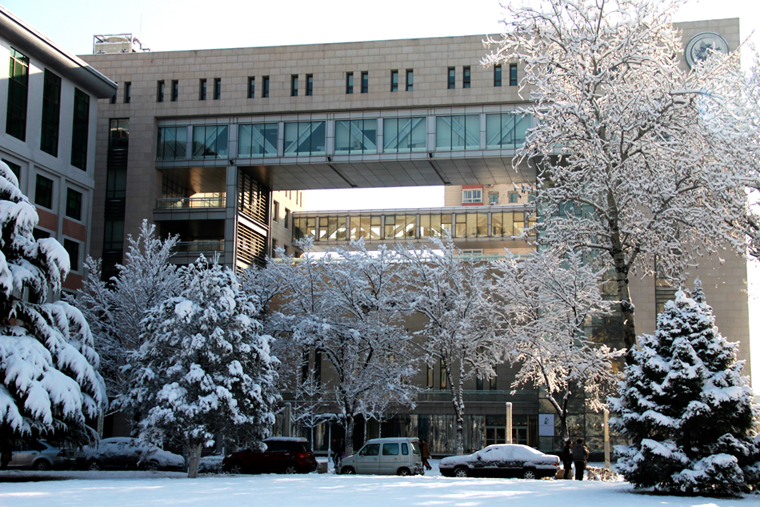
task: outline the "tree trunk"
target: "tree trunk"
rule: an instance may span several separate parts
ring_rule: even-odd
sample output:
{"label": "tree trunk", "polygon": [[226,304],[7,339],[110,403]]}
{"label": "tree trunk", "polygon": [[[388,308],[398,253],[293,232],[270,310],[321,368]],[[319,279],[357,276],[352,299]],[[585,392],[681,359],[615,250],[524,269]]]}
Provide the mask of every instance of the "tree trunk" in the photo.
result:
{"label": "tree trunk", "polygon": [[191,442],[188,448],[188,478],[197,478],[199,465],[203,443],[199,442]]}
{"label": "tree trunk", "polygon": [[627,349],[626,356],[626,364],[633,365],[633,352],[636,345],[636,334],[634,316],[634,306],[630,296],[629,283],[628,277],[630,268],[635,260],[637,252],[632,252],[630,259],[626,260],[619,227],[617,206],[611,191],[608,195],[608,203],[613,213],[610,222],[610,235],[611,248],[610,253],[612,257],[615,273],[615,280],[623,325],[623,333],[624,343]]}
{"label": "tree trunk", "polygon": [[346,423],[345,432],[346,434],[344,442],[345,444],[345,450],[344,455],[349,456],[353,454],[353,443],[354,423],[354,419],[353,415],[347,414],[346,419]]}
{"label": "tree trunk", "polygon": [[456,430],[456,455],[463,455],[463,438],[464,416],[465,408],[463,398],[463,361],[460,361],[460,373],[458,385],[454,386],[452,374],[450,365],[444,362],[444,366],[446,370],[447,381],[449,385],[452,396],[453,407],[455,412]]}

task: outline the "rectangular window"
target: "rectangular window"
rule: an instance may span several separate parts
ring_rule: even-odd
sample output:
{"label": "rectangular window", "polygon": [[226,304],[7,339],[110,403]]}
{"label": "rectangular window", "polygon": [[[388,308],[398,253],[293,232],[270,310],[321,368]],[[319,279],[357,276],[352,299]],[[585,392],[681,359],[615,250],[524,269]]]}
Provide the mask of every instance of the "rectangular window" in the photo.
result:
{"label": "rectangular window", "polygon": [[21,166],[8,160],[4,159],[1,160],[6,163],[9,167],[16,177],[20,185],[21,177]]}
{"label": "rectangular window", "polygon": [[365,120],[335,120],[335,155],[345,154],[372,153],[377,153],[376,139],[377,133],[377,119],[369,119]]}
{"label": "rectangular window", "polygon": [[275,222],[279,222],[279,202],[277,201],[273,201],[272,220]]}
{"label": "rectangular window", "polygon": [[489,204],[492,205],[498,205],[499,201],[499,192],[495,192],[491,191],[493,192],[489,192]]}
{"label": "rectangular window", "polygon": [[494,87],[501,87],[502,85],[502,66],[500,65],[495,65],[494,68]]}
{"label": "rectangular window", "polygon": [[486,114],[486,149],[514,149],[523,145],[525,141],[526,134],[531,125],[532,119],[531,115],[525,115],[517,113],[503,113],[499,114]]}
{"label": "rectangular window", "polygon": [[59,130],[60,110],[61,78],[51,72],[45,68],[44,75],[41,139],[41,150],[52,155],[57,157]]}
{"label": "rectangular window", "polygon": [[286,228],[290,228],[290,222],[291,212],[288,208],[284,208],[284,227]]}
{"label": "rectangular window", "polygon": [[199,100],[204,101],[206,100],[207,92],[207,80],[205,79],[200,79],[199,82]]}
{"label": "rectangular window", "polygon": [[453,67],[449,67],[448,70],[448,81],[447,85],[448,89],[454,89],[455,87],[455,68]]}
{"label": "rectangular window", "polygon": [[247,124],[239,126],[238,135],[238,156],[242,158],[269,157],[277,157],[278,124],[273,123],[271,124]]}
{"label": "rectangular window", "polygon": [[157,82],[157,102],[164,102],[165,86],[165,81],[161,80]]}
{"label": "rectangular window", "polygon": [[446,369],[444,363],[442,359],[440,359],[439,362],[439,388],[442,389],[446,389],[447,387],[447,378]]}
{"label": "rectangular window", "polygon": [[249,77],[248,80],[248,91],[247,98],[255,98],[255,77]]}
{"label": "rectangular window", "polygon": [[388,118],[383,121],[384,147],[384,152],[417,152],[426,150],[426,117],[413,117],[409,118]]}
{"label": "rectangular window", "polygon": [[391,86],[390,91],[393,92],[397,92],[398,90],[398,70],[392,70],[391,73]]}
{"label": "rectangular window", "polygon": [[517,86],[518,84],[517,69],[517,64],[510,64],[509,67],[509,85],[512,86]]}
{"label": "rectangular window", "polygon": [[228,128],[226,125],[222,126],[211,125],[209,126],[197,126],[193,127],[193,153],[192,158],[197,159],[209,159],[228,158]]}
{"label": "rectangular window", "polygon": [[221,78],[214,78],[213,100],[219,100],[221,97]]}
{"label": "rectangular window", "polygon": [[262,97],[262,98],[266,98],[269,97],[269,87],[270,81],[269,76],[263,76]]}
{"label": "rectangular window", "polygon": [[406,91],[413,91],[413,82],[414,78],[412,69],[407,69],[406,72]]}
{"label": "rectangular window", "polygon": [[82,198],[82,194],[79,192],[68,187],[67,192],[66,210],[65,212],[67,217],[72,218],[76,220],[81,220]]}
{"label": "rectangular window", "polygon": [[470,88],[471,84],[471,71],[469,66],[465,66],[464,68],[463,66],[463,88]]}
{"label": "rectangular window", "polygon": [[123,250],[124,236],[124,220],[106,220],[104,228],[104,240],[103,247],[104,251],[119,251]]}
{"label": "rectangular window", "polygon": [[71,164],[79,169],[86,170],[88,142],[89,118],[89,104],[90,96],[75,87],[72,138]]}
{"label": "rectangular window", "polygon": [[109,99],[109,103],[111,104],[115,104],[117,101],[117,95],[115,92],[114,95]]}
{"label": "rectangular window", "polygon": [[312,96],[313,94],[313,75],[309,74],[306,74],[306,95],[308,96]]}
{"label": "rectangular window", "polygon": [[124,85],[124,103],[131,103],[131,82],[125,82]]}
{"label": "rectangular window", "polygon": [[366,94],[364,93],[368,93],[368,73],[367,71],[363,71],[362,73],[361,71],[361,93]]}
{"label": "rectangular window", "polygon": [[64,238],[63,245],[64,248],[68,254],[70,259],[70,267],[71,271],[79,271],[79,248],[80,244],[78,242]]}
{"label": "rectangular window", "polygon": [[349,71],[346,75],[346,94],[353,94],[354,78],[353,73]]}
{"label": "rectangular window", "polygon": [[519,202],[519,194],[516,192],[510,192],[509,195],[509,203],[514,204]]}
{"label": "rectangular window", "polygon": [[35,204],[47,208],[52,209],[53,201],[53,181],[41,175],[36,175],[35,196]]}
{"label": "rectangular window", "polygon": [[464,189],[462,195],[462,204],[482,203],[482,189]]}
{"label": "rectangular window", "polygon": [[299,79],[298,75],[291,75],[291,96],[298,96],[298,85],[299,87],[298,79]]}
{"label": "rectangular window", "polygon": [[458,115],[456,116],[440,116],[436,117],[436,148],[441,151],[476,150],[480,148],[480,126],[479,115]]}
{"label": "rectangular window", "polygon": [[25,142],[25,136],[27,113],[28,89],[29,67],[29,58],[11,47],[10,54],[10,64],[8,86],[8,95],[6,129],[6,133]]}
{"label": "rectangular window", "polygon": [[174,102],[178,100],[178,80],[172,80],[171,83],[171,101]]}
{"label": "rectangular window", "polygon": [[178,127],[159,127],[158,131],[157,150],[157,160],[173,160],[186,158],[187,130],[186,126]]}
{"label": "rectangular window", "polygon": [[434,385],[434,368],[429,366],[426,366],[426,387],[433,389]]}
{"label": "rectangular window", "polygon": [[285,123],[284,142],[285,146],[284,151],[285,156],[302,155],[325,155],[325,148],[326,130],[324,121],[318,121],[314,122],[301,122]]}

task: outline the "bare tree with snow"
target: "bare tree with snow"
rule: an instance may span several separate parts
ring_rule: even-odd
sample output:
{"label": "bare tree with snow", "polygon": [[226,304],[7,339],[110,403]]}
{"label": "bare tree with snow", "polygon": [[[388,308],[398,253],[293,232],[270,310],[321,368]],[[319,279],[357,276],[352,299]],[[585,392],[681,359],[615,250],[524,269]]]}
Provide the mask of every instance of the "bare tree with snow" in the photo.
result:
{"label": "bare tree with snow", "polygon": [[509,6],[504,36],[489,42],[497,47],[483,60],[483,64],[520,61],[526,71],[522,83],[532,103],[523,110],[533,116],[538,127],[531,129],[515,161],[536,164],[538,171],[539,242],[549,245],[562,244],[595,252],[593,258],[612,268],[624,324],[624,336],[630,359],[636,339],[633,304],[629,292],[629,276],[651,274],[656,264],[659,275],[678,277],[699,255],[719,252],[723,247],[745,253],[746,185],[759,166],[756,124],[745,121],[754,114],[747,106],[738,52],[725,55],[714,53],[687,72],[678,58],[683,49],[680,33],[670,21],[681,0],[538,0],[529,5],[515,2]]}
{"label": "bare tree with snow", "polygon": [[202,258],[181,270],[181,290],[178,296],[170,298],[149,310],[143,322],[142,345],[131,355],[130,390],[119,399],[119,405],[130,408],[142,417],[138,423],[141,438],[161,443],[174,438],[189,447],[188,477],[196,477],[202,447],[213,444],[216,435],[220,433],[241,444],[254,448],[267,436],[274,421],[273,409],[279,401],[275,367],[277,359],[270,354],[271,336],[260,334],[261,326],[257,319],[261,310],[256,298],[242,291],[235,272]]}
{"label": "bare tree with snow", "polygon": [[556,248],[542,250],[521,258],[514,256],[493,263],[494,273],[493,294],[502,303],[497,306],[498,320],[507,343],[509,358],[519,369],[512,387],[528,385],[543,389],[547,400],[551,403],[560,421],[562,440],[570,438],[567,423],[569,401],[574,397],[584,399],[588,407],[597,412],[605,406],[607,395],[612,392],[619,377],[612,363],[624,353],[613,349],[602,343],[595,343],[592,334],[592,322],[610,313],[611,303],[604,300],[600,290],[601,273],[584,263],[580,252]]}
{"label": "bare tree with snow", "polygon": [[87,275],[77,298],[70,301],[80,309],[91,326],[96,348],[101,357],[101,372],[105,379],[109,393],[113,396],[123,393],[127,386],[123,370],[125,355],[141,346],[141,321],[152,307],[177,294],[179,287],[178,267],[170,262],[178,236],[161,239],[156,236],[155,226],[143,220],[137,240],[128,235],[129,247],[124,265],[117,265],[118,275],[107,282],[101,279],[101,262],[88,257],[85,263]]}
{"label": "bare tree with snow", "polygon": [[306,252],[301,259],[286,258],[270,264],[271,269],[278,269],[285,284],[280,312],[289,323],[288,337],[300,349],[317,351],[332,371],[324,379],[323,396],[337,406],[337,414],[346,430],[346,454],[352,454],[354,423],[368,397],[381,393],[390,393],[394,402],[413,405],[413,397],[406,394],[417,387],[406,382],[417,370],[415,358],[410,350],[411,338],[401,322],[404,306],[398,301],[395,255],[382,247],[378,252],[368,252],[362,242],[354,243],[350,249],[338,249],[320,258],[310,252],[310,243],[307,239],[299,246]]}
{"label": "bare tree with snow", "polygon": [[94,435],[84,419],[97,417],[106,407],[107,399],[103,379],[97,371],[99,361],[88,324],[80,311],[63,301],[51,302],[60,291],[62,282],[70,270],[69,256],[58,241],[52,238],[34,239],[33,232],[39,219],[35,208],[20,190],[16,176],[4,162],[0,162],[0,309],[0,434],[9,439],[40,434],[84,443]]}
{"label": "bare tree with snow", "polygon": [[425,363],[431,368],[439,363],[445,373],[446,387],[451,394],[455,417],[457,435],[455,444],[457,454],[462,454],[465,410],[464,395],[464,382],[472,378],[489,379],[496,375],[495,366],[505,359],[503,342],[495,333],[495,322],[492,303],[488,293],[488,267],[465,258],[449,237],[444,241],[433,238],[435,250],[426,247],[416,249],[399,246],[399,253],[403,260],[400,269],[403,273],[404,292],[411,310],[422,315],[425,320],[424,327],[414,333],[417,338],[415,345],[421,350]]}

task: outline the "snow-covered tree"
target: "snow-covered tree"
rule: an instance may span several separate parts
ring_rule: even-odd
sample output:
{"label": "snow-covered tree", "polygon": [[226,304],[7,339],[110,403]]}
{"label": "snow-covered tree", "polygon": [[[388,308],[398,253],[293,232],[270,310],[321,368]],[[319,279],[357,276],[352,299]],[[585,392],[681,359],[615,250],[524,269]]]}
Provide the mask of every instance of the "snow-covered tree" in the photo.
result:
{"label": "snow-covered tree", "polygon": [[84,419],[97,417],[107,405],[104,382],[97,370],[99,360],[88,324],[80,311],[63,301],[50,302],[61,291],[61,284],[70,269],[69,256],[57,240],[52,238],[34,239],[33,232],[39,219],[35,208],[19,188],[17,178],[5,162],[0,162],[0,435],[8,439],[41,434],[83,442],[93,436]]}
{"label": "snow-covered tree", "polygon": [[445,372],[446,386],[451,395],[455,416],[457,437],[455,445],[457,454],[462,454],[465,410],[464,395],[464,382],[472,378],[489,379],[496,375],[495,366],[505,359],[503,341],[494,333],[495,325],[493,302],[488,295],[488,271],[486,266],[466,258],[449,237],[444,241],[433,238],[435,250],[425,247],[419,249],[399,247],[399,254],[403,261],[400,267],[408,306],[425,318],[424,327],[414,333],[417,338],[414,343],[422,352],[425,363],[432,368],[438,363]]}
{"label": "snow-covered tree", "polygon": [[627,480],[639,488],[654,488],[658,490],[724,494],[736,494],[748,484],[757,483],[760,469],[760,452],[754,429],[759,410],[752,403],[752,394],[747,378],[740,376],[743,362],[735,360],[738,344],[726,341],[715,326],[713,313],[697,280],[692,299],[679,290],[675,300],[668,302],[658,317],[656,333],[640,337],[640,349],[633,352],[634,363],[626,367],[624,380],[620,385],[620,398],[610,398],[612,408],[619,416],[610,422],[632,444],[615,449],[621,456],[617,466]]}
{"label": "snow-covered tree", "polygon": [[169,261],[179,236],[162,240],[156,237],[155,226],[143,220],[137,240],[128,235],[129,248],[126,254],[126,263],[117,265],[118,275],[107,282],[101,279],[101,261],[88,258],[84,265],[87,275],[77,298],[72,301],[82,312],[91,326],[96,348],[101,358],[100,371],[105,379],[110,396],[121,394],[126,387],[123,369],[126,354],[141,346],[141,321],[152,307],[177,294],[179,287],[179,280],[176,266]]}
{"label": "snow-covered tree", "polygon": [[512,387],[527,385],[544,388],[546,398],[553,406],[560,421],[562,437],[564,441],[570,437],[567,425],[568,407],[573,395],[581,394],[588,407],[596,411],[606,406],[606,399],[619,379],[613,364],[623,353],[595,340],[593,334],[593,321],[609,314],[611,303],[604,300],[600,290],[601,273],[595,271],[582,257],[579,252],[556,248],[542,250],[522,258],[513,256],[494,262],[494,295],[501,303],[497,308],[502,333],[508,338],[506,344],[510,361],[518,365],[519,369]]}
{"label": "snow-covered tree", "polygon": [[537,0],[530,4],[514,2],[509,6],[504,36],[490,42],[497,46],[482,62],[488,64],[519,61],[526,71],[522,84],[529,92],[530,105],[524,108],[538,126],[529,131],[526,142],[515,159],[516,168],[523,160],[536,166],[538,173],[539,242],[549,245],[565,244],[595,252],[595,258],[613,269],[624,329],[625,343],[631,354],[635,343],[634,307],[629,294],[629,276],[651,274],[656,262],[658,273],[676,277],[700,255],[713,253],[725,247],[745,253],[746,184],[750,176],[759,174],[757,130],[747,119],[755,116],[743,93],[738,51],[726,55],[712,53],[688,72],[680,61],[683,48],[680,32],[672,26],[671,15],[684,0]]}
{"label": "snow-covered tree", "polygon": [[299,245],[305,253],[300,260],[286,257],[268,266],[279,271],[279,278],[286,283],[279,312],[288,323],[288,339],[302,350],[316,351],[330,367],[323,380],[323,396],[337,406],[337,414],[346,431],[346,454],[352,453],[354,423],[368,397],[389,392],[394,402],[413,405],[413,397],[407,394],[418,389],[405,381],[416,373],[416,362],[410,350],[411,339],[402,322],[404,308],[397,296],[398,285],[395,275],[397,264],[393,253],[383,248],[376,252],[369,252],[362,242],[353,243],[351,249],[338,249],[320,257],[310,253],[311,242],[307,240]]}
{"label": "snow-covered tree", "polygon": [[256,298],[242,291],[235,272],[202,258],[181,270],[181,289],[178,296],[170,298],[149,310],[143,322],[142,345],[131,356],[130,391],[120,398],[120,405],[132,408],[140,417],[138,424],[141,438],[158,442],[174,439],[186,444],[189,450],[189,477],[196,477],[202,446],[213,444],[216,434],[254,448],[267,436],[274,421],[273,409],[280,399],[276,386],[276,358],[270,355],[271,336],[260,334],[261,325],[257,319],[261,309]]}

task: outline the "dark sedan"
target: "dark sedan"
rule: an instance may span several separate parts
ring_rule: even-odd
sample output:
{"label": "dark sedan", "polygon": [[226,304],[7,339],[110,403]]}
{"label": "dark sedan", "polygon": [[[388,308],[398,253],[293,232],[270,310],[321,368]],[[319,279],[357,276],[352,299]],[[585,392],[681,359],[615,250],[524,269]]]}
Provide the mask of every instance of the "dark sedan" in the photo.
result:
{"label": "dark sedan", "polygon": [[230,473],[308,473],[317,469],[317,463],[314,453],[310,450],[308,442],[305,438],[285,437],[274,437],[263,440],[267,448],[262,451],[255,451],[248,449],[230,454],[223,459],[223,471]]}
{"label": "dark sedan", "polygon": [[555,476],[559,467],[559,457],[548,455],[527,446],[515,444],[498,444],[489,446],[471,455],[455,456],[448,457],[441,460],[439,468],[442,475],[450,477],[513,477],[529,479]]}

